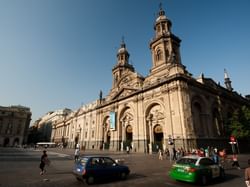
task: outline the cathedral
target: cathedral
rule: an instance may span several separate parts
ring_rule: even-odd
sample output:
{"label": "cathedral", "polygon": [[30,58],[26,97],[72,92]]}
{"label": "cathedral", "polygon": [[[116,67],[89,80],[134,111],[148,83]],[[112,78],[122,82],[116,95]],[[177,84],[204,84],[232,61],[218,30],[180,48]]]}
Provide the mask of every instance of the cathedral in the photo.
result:
{"label": "cathedral", "polygon": [[141,76],[129,62],[130,53],[127,49],[124,41],[122,41],[117,53],[117,62],[112,71],[113,80],[111,90],[104,98],[101,91],[98,100],[83,106],[77,110],[63,116],[54,122],[51,137],[51,141],[73,148],[78,143],[85,149],[105,149],[115,151],[124,151],[128,146],[135,152],[151,153],[156,151],[160,148],[165,149],[173,146],[187,150],[203,147],[212,146],[221,147],[228,144],[229,137],[226,133],[227,121],[232,115],[233,111],[243,105],[250,105],[249,100],[233,90],[230,79],[225,70],[225,87],[206,77],[202,74],[197,78],[192,77],[192,74],[187,71],[186,67],[182,64],[180,50],[181,39],[171,32],[172,23],[165,14],[164,10],[160,7],[153,29],[155,33],[149,45],[152,57],[152,65],[149,74],[145,77]]}

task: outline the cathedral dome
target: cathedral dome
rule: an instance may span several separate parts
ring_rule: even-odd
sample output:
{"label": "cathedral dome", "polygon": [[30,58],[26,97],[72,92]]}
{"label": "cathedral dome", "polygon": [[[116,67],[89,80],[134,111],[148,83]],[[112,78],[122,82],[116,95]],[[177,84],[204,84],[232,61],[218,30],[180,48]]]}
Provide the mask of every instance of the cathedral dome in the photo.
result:
{"label": "cathedral dome", "polygon": [[118,53],[128,53],[127,49],[123,47],[118,49]]}
{"label": "cathedral dome", "polygon": [[157,19],[156,18],[156,22],[165,21],[167,21],[168,20],[166,16],[167,15],[159,15]]}
{"label": "cathedral dome", "polygon": [[123,54],[121,53],[125,54],[123,53],[128,54],[128,52],[126,48],[126,45],[122,39],[122,42],[120,48],[118,50],[118,54]]}

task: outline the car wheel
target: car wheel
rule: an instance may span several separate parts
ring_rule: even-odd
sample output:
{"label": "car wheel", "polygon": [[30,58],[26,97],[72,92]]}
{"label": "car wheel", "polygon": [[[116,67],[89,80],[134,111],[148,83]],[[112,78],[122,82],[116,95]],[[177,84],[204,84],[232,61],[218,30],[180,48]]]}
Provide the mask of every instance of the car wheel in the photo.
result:
{"label": "car wheel", "polygon": [[201,186],[202,185],[204,186],[208,184],[208,177],[206,175],[202,175],[200,179]]}
{"label": "car wheel", "polygon": [[120,173],[120,177],[123,181],[124,180],[127,178],[127,173],[123,172]]}
{"label": "car wheel", "polygon": [[95,180],[93,176],[88,176],[86,179],[86,183],[90,185],[93,184],[94,184]]}

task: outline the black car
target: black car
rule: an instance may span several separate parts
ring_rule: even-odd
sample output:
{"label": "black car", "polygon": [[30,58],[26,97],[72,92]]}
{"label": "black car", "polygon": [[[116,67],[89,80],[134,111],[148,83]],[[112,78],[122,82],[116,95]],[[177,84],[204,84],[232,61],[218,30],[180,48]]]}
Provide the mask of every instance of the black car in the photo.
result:
{"label": "black car", "polygon": [[85,180],[87,184],[92,184],[98,180],[109,179],[114,179],[118,178],[122,179],[126,179],[130,172],[129,168],[127,166],[116,163],[112,158],[105,156],[83,156],[78,159],[75,163],[73,170],[73,174],[76,176],[77,180]]}

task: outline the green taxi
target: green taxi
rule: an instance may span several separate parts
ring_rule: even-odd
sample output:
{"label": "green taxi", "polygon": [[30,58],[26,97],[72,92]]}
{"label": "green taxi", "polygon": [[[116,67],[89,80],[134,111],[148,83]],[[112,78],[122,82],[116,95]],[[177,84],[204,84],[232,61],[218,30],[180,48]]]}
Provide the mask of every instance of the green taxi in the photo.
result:
{"label": "green taxi", "polygon": [[216,178],[224,178],[225,174],[223,167],[217,164],[211,159],[207,157],[202,157],[194,155],[189,155],[191,156],[185,156],[176,161],[172,166],[171,171],[170,169],[169,175],[172,179],[177,180],[195,183],[199,183],[203,185],[207,185],[210,181]]}

